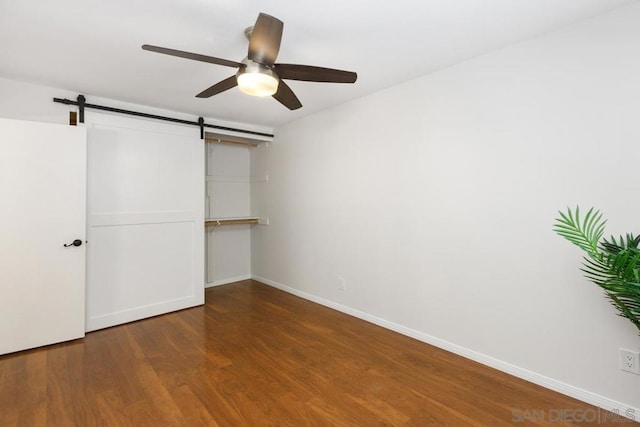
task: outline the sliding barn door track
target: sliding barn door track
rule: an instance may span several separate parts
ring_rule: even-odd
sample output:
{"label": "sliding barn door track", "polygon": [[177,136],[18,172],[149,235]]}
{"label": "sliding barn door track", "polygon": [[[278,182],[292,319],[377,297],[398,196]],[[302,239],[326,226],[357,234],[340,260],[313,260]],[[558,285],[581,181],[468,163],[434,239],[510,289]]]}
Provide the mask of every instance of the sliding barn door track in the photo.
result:
{"label": "sliding barn door track", "polygon": [[84,113],[85,109],[93,109],[128,115],[176,123],[197,126],[200,128],[200,138],[204,140],[204,128],[210,128],[266,137],[273,137],[273,134],[259,132],[204,123],[204,117],[199,117],[197,121],[192,121],[152,114],[106,106],[95,104],[87,103],[84,95],[78,95],[76,101],[64,98],[53,98],[53,102],[69,105],[74,105],[78,106],[79,114],[79,122],[84,124]]}

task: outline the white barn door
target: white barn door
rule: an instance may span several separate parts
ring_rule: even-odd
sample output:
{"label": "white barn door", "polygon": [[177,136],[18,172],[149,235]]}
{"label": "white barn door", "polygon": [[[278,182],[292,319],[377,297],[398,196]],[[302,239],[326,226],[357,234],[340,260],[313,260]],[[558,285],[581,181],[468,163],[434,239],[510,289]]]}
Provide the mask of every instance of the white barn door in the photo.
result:
{"label": "white barn door", "polygon": [[[3,354],[83,337],[85,328],[86,139],[86,128],[61,125],[0,119],[0,354]],[[77,239],[79,246],[70,244]]]}
{"label": "white barn door", "polygon": [[87,117],[89,149],[88,202],[87,331],[99,329],[201,304],[204,299],[204,146],[197,128],[95,113],[89,113]]}

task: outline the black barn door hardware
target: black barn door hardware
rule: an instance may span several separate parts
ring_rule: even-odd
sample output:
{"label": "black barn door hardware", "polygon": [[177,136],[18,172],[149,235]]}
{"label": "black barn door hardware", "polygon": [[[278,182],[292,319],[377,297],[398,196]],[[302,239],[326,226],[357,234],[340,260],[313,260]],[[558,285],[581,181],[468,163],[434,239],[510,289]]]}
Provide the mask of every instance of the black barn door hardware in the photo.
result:
{"label": "black barn door hardware", "polygon": [[203,118],[199,117],[197,121],[192,121],[152,114],[112,107],[95,104],[87,103],[84,95],[78,95],[76,101],[64,98],[53,98],[53,102],[68,105],[78,105],[79,115],[78,119],[79,123],[84,123],[84,112],[87,108],[146,118],[188,125],[198,126],[200,129],[200,137],[204,140],[204,128],[210,128],[247,134],[266,137],[273,137],[273,134],[241,129],[210,124],[205,123]]}

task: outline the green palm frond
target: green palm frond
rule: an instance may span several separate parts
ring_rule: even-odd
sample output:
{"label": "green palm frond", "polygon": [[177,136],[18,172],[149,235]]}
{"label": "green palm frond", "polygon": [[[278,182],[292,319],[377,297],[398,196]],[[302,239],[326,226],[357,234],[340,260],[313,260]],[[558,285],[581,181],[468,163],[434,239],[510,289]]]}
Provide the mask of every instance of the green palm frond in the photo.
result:
{"label": "green palm frond", "polygon": [[565,238],[585,251],[589,253],[596,253],[598,248],[598,243],[604,232],[606,220],[602,220],[602,214],[598,211],[591,208],[587,213],[581,223],[580,212],[578,206],[573,213],[570,207],[567,209],[567,213],[559,212],[561,218],[556,218],[556,223],[554,226],[554,231],[561,236]]}
{"label": "green palm frond", "polygon": [[626,249],[638,251],[638,246],[640,242],[640,235],[635,237],[631,234],[626,234],[626,241],[621,235],[618,242],[615,237],[611,236],[609,240],[605,239],[601,242],[600,246],[602,250],[612,253],[616,253],[624,249]]}
{"label": "green palm frond", "polygon": [[613,236],[608,239],[601,239],[604,232],[604,226],[606,222],[599,211],[589,210],[581,221],[579,208],[576,207],[575,213],[568,209],[566,214],[560,212],[560,218],[556,218],[554,230],[557,234],[565,238],[586,252],[581,270],[586,278],[603,289],[606,295],[617,310],[619,315],[628,319],[640,330],[640,251],[638,247],[640,243],[640,236],[628,234],[617,239]]}

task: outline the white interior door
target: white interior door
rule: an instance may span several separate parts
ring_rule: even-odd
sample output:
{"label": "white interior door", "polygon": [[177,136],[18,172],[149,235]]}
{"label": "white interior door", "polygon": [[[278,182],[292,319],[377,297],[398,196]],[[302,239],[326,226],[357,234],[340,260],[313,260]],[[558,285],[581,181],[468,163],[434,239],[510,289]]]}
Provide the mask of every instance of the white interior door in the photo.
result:
{"label": "white interior door", "polygon": [[197,128],[166,124],[92,112],[85,116],[88,122],[89,196],[88,210],[89,238],[87,272],[87,332],[204,303],[204,142],[200,140]]}
{"label": "white interior door", "polygon": [[[0,354],[7,353],[73,339],[84,336],[85,322],[86,142],[86,128],[61,125],[0,119]],[[82,245],[63,247],[77,239]]]}

